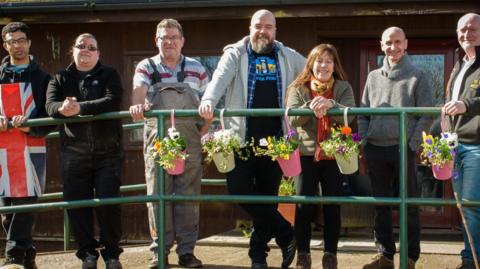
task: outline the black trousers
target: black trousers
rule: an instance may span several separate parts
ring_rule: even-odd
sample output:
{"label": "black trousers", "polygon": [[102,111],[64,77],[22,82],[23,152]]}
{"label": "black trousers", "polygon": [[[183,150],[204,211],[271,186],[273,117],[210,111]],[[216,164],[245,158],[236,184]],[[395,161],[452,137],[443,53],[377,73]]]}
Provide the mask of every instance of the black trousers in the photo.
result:
{"label": "black trousers", "polygon": [[[319,182],[321,185],[321,192],[323,196],[342,196],[342,176],[336,163],[334,160],[327,160],[315,162],[313,156],[301,156],[302,175],[297,178],[297,195],[308,196],[314,196],[319,194]],[[311,204],[296,204],[295,224],[294,226],[298,252],[310,252],[311,228],[311,224],[316,206]],[[341,222],[340,205],[322,204],[324,221],[324,251],[336,254],[341,226]]]}
{"label": "black trousers", "polygon": [[[227,184],[230,194],[241,195],[278,195],[278,190],[282,174],[277,162],[272,162],[271,158],[267,157],[260,157],[254,156],[252,152],[250,158],[244,161],[236,157],[235,162],[235,167],[231,172],[227,173]],[[249,214],[253,221],[254,230],[250,240],[249,256],[253,262],[260,263],[265,263],[267,255],[267,243],[274,237],[279,247],[286,247],[293,238],[293,230],[289,222],[282,217],[277,209],[277,204],[240,204],[241,207]]]}
{"label": "black trousers", "polygon": [[[2,225],[6,235],[6,242],[5,257],[8,259],[13,259],[15,262],[22,263],[27,252],[35,252],[32,241],[32,235],[35,216],[33,212],[27,212],[25,213],[20,213],[2,214]],[[0,200],[1,206],[14,206],[19,205],[32,204],[37,201],[37,197],[27,197],[15,198],[1,198]]]}
{"label": "black trousers", "polygon": [[[64,182],[64,200],[69,201],[86,199],[120,197],[120,179],[123,157],[121,150],[84,152],[74,147],[65,147],[62,151],[62,175]],[[69,209],[68,212],[70,223],[76,242],[78,245],[77,257],[83,260],[87,254],[99,256],[96,248],[102,247],[101,254],[105,260],[112,258],[118,259],[119,255],[123,250],[119,246],[119,242],[121,238],[121,210],[120,205],[111,205],[107,206],[96,207],[95,211],[100,230],[100,240],[96,241],[94,233],[94,209],[89,207],[83,208]]]}
{"label": "black trousers", "polygon": [[[399,181],[399,168],[400,164],[399,157],[399,146],[377,146],[367,143],[364,150],[368,165],[372,188],[372,193],[374,197],[398,197]],[[379,252],[392,259],[396,251],[392,225],[392,210],[391,206],[376,206],[375,210],[374,227],[375,239]],[[420,228],[419,210],[417,206],[410,206],[408,209],[408,257],[415,261],[418,260],[420,252]],[[408,197],[418,197],[419,194],[416,177],[415,159],[416,155],[414,151],[407,150],[407,193]]]}

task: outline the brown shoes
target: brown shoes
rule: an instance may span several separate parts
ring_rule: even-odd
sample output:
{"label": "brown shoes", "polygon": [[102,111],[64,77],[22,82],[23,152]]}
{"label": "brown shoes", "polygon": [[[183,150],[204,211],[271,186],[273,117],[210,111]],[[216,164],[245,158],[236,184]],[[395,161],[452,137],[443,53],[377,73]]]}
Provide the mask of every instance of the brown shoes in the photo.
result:
{"label": "brown shoes", "polygon": [[322,265],[323,269],[337,269],[337,265],[338,263],[337,258],[335,254],[329,252],[325,252],[322,259]]}
{"label": "brown shoes", "polygon": [[299,252],[297,255],[297,260],[296,264],[295,269],[311,269],[311,257],[310,253],[303,252]]}
{"label": "brown shoes", "polygon": [[363,266],[363,269],[394,269],[394,261],[381,254],[378,254],[372,258],[372,262]]}

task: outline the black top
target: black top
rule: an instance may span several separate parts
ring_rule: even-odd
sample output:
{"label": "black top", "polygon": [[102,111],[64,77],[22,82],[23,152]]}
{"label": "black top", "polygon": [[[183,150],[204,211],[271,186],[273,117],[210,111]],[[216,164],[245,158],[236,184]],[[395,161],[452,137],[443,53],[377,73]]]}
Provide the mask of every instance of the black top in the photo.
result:
{"label": "black top", "polygon": [[[279,108],[277,84],[277,74],[275,56],[275,52],[273,51],[266,54],[259,54],[254,52],[256,69],[256,75],[255,88],[253,102],[250,108],[254,109],[259,108]],[[272,136],[280,136],[282,128],[280,117],[249,117],[247,123],[247,137],[248,141],[252,137],[257,141],[263,137]]]}

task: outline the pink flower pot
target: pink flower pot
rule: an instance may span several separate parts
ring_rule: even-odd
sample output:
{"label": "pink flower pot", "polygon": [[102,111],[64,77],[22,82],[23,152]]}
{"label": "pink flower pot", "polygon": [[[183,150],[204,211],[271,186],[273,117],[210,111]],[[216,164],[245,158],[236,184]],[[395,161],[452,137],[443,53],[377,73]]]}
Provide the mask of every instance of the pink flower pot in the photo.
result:
{"label": "pink flower pot", "polygon": [[179,157],[177,157],[173,162],[174,165],[173,168],[169,169],[166,169],[166,172],[171,175],[178,175],[183,173],[185,169],[185,160]]}
{"label": "pink flower pot", "polygon": [[286,160],[282,158],[277,158],[277,160],[283,173],[286,177],[290,177],[299,175],[302,171],[300,161],[300,155],[298,147],[295,151],[290,154],[290,156],[289,160]]}
{"label": "pink flower pot", "polygon": [[451,178],[452,176],[453,165],[453,161],[450,161],[443,166],[433,165],[432,167],[432,171],[435,178],[439,180],[447,180]]}

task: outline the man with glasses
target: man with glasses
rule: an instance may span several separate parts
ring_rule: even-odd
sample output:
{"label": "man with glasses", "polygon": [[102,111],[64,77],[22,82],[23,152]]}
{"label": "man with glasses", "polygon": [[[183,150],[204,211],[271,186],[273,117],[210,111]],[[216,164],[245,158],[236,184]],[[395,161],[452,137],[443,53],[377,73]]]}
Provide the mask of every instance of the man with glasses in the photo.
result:
{"label": "man with glasses", "polygon": [[[305,58],[292,49],[275,40],[276,30],[276,21],[274,16],[269,10],[259,10],[252,16],[250,26],[250,34],[234,44],[228,45],[224,48],[224,52],[203,97],[199,110],[200,115],[206,119],[213,119],[213,110],[221,98],[226,95],[225,107],[230,109],[261,108],[284,108],[285,93],[288,86],[304,68]],[[277,210],[277,204],[240,204],[253,219],[254,230],[251,237],[249,253],[252,263],[251,269],[259,269],[268,268],[266,261],[268,249],[267,243],[274,237],[282,251],[283,259],[281,263],[281,268],[287,268],[293,261],[296,249],[293,230],[289,222],[284,219]],[[228,190],[231,194],[250,195],[277,195],[282,173],[277,162],[272,162],[269,157],[258,157],[250,150],[250,157],[246,161],[236,158],[234,171],[227,173]],[[282,136],[282,124],[281,117],[233,117],[225,119],[225,127],[234,129],[244,140],[249,141],[253,138],[257,141],[265,136]]]}
{"label": "man with glasses", "polygon": [[[121,177],[123,164],[122,127],[120,118],[101,121],[91,121],[79,123],[66,123],[60,126],[61,156],[60,162],[61,174],[63,181],[63,193],[65,201],[112,198],[120,196]],[[55,74],[48,86],[46,106],[47,113],[53,118],[69,118],[74,116],[91,115],[96,115],[120,110],[123,90],[119,73],[113,68],[101,63],[99,44],[94,36],[89,33],[84,33],[77,36],[71,48],[73,61],[63,70]],[[103,258],[106,269],[123,269],[119,257],[123,250],[119,245],[122,233],[121,216],[121,204],[99,206],[95,208],[90,207],[74,208],[68,209],[68,215],[73,234],[78,247],[76,255],[82,262],[82,269],[96,269],[99,256]],[[95,236],[95,216],[98,221],[99,231],[99,240]]]}
{"label": "man with glasses", "polygon": [[[30,28],[22,22],[12,22],[3,27],[2,31],[3,47],[9,54],[4,58],[0,67],[0,198],[1,206],[15,206],[35,203],[43,188],[45,183],[46,152],[44,136],[50,131],[51,127],[20,127],[27,119],[47,117],[45,110],[45,94],[50,76],[41,69],[29,53],[31,44],[30,35]],[[32,234],[34,222],[34,212],[2,214],[2,224],[6,234],[5,265],[15,264],[22,265],[28,269],[36,268],[35,259],[36,252],[32,242]],[[14,128],[7,129],[10,120]]]}
{"label": "man with glasses", "polygon": [[[137,65],[133,81],[133,87],[132,104],[130,112],[134,120],[144,120],[143,112],[150,109],[197,109],[199,104],[199,97],[203,92],[209,80],[205,69],[199,62],[192,58],[186,57],[181,53],[185,40],[182,28],[178,21],[171,19],[164,19],[157,26],[155,41],[160,53],[153,57],[144,59]],[[166,204],[165,213],[165,252],[167,256],[175,240],[177,244],[176,252],[179,258],[179,265],[188,268],[197,268],[202,267],[201,261],[194,256],[193,252],[198,235],[199,207],[197,202],[177,202]],[[200,195],[202,172],[200,135],[208,126],[198,127],[203,124],[197,118],[180,118],[176,120],[176,128],[186,139],[188,156],[186,162],[185,172],[180,175],[165,175],[165,194],[192,195]],[[154,140],[157,135],[157,122],[156,118],[145,119],[144,139],[145,175],[148,195],[156,194],[157,188],[155,177],[156,163],[151,157]],[[153,242],[150,248],[154,254],[149,268],[157,268],[158,263],[157,208],[157,203],[147,203],[150,231]],[[166,126],[170,126],[170,121],[166,120]],[[163,262],[168,263],[168,259]]]}

